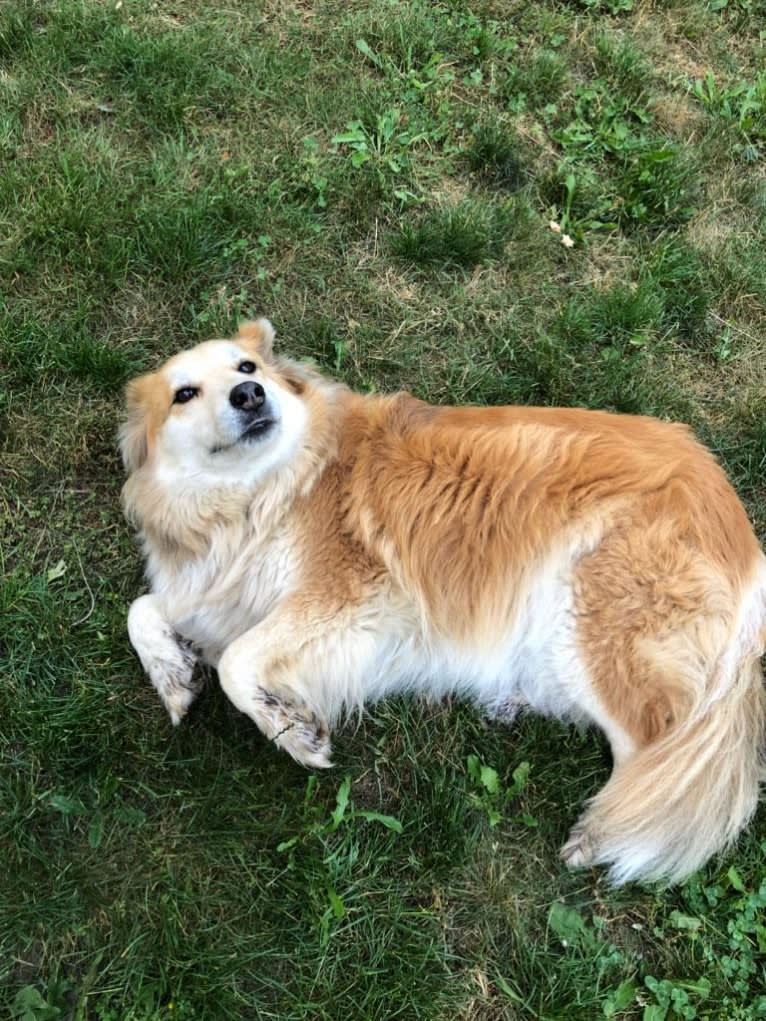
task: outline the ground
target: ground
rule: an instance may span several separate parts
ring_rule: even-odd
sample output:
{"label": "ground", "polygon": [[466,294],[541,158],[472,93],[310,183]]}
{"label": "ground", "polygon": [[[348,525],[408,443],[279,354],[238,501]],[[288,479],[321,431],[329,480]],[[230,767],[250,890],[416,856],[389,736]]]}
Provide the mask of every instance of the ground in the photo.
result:
{"label": "ground", "polygon": [[336,739],[336,770],[314,777],[287,759],[226,702],[213,678],[184,725],[173,730],[126,642],[126,609],[143,587],[140,554],[119,509],[121,474],[115,443],[123,382],[191,342],[231,332],[242,317],[272,317],[283,346],[361,389],[407,389],[433,402],[570,403],[688,420],[724,462],[762,538],[766,535],[766,14],[760,0],[411,0],[229,0],[223,5],[190,0],[6,0],[0,8],[0,438],[1,631],[0,1014],[26,1020],[141,1021],[464,1019],[753,1019],[765,1016],[766,815],[761,811],[733,853],[677,889],[609,888],[599,871],[568,873],[556,854],[581,805],[609,773],[608,753],[601,737],[534,718],[487,724],[468,706],[401,701],[380,706]]}

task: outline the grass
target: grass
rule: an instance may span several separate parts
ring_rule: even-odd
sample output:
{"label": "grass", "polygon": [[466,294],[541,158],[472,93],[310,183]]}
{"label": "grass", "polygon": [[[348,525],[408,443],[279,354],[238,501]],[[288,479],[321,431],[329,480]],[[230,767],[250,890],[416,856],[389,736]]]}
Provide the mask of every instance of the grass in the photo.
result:
{"label": "grass", "polygon": [[750,0],[550,0],[543,4],[377,0],[349,5],[179,3],[6,0],[0,8],[0,552],[1,757],[0,1015],[30,1021],[221,1021],[232,1018],[594,1021],[598,1018],[747,1021],[765,1016],[766,827],[762,810],[734,854],[674,890],[608,888],[599,872],[568,874],[555,853],[583,802],[609,773],[608,755],[600,738],[539,719],[489,726],[469,707],[398,701],[373,708],[359,729],[338,734],[335,771],[313,778],[265,743],[210,682],[188,722],[172,732],[127,643],[125,609],[142,587],[140,554],[121,516],[115,437],[123,382],[187,344],[230,331],[244,315],[268,314],[289,349],[363,389],[405,388],[434,401],[567,403],[687,419],[724,461],[762,537],[766,536],[766,177],[764,173],[764,19]]}
{"label": "grass", "polygon": [[510,206],[482,204],[474,201],[465,202],[433,210],[420,219],[416,225],[406,220],[393,240],[393,252],[409,262],[418,265],[434,265],[446,268],[472,267],[481,263],[487,263],[501,254],[509,235],[514,212]]}
{"label": "grass", "polygon": [[467,150],[470,167],[487,181],[510,191],[518,190],[524,182],[524,148],[520,140],[501,123],[497,121],[491,121],[485,124],[479,124],[474,134],[473,142]]}

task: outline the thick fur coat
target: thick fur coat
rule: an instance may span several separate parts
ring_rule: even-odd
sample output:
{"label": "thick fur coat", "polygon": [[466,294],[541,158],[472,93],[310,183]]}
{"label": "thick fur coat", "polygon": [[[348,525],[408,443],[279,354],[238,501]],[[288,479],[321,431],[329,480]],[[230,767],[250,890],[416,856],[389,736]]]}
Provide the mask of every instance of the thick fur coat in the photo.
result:
{"label": "thick fur coat", "polygon": [[766,640],[766,563],[743,507],[714,458],[679,424],[575,409],[432,407],[405,394],[362,396],[272,352],[273,328],[261,320],[243,325],[236,339],[204,343],[129,384],[121,445],[128,476],[123,495],[126,512],[141,534],[151,592],[134,601],[127,618],[131,641],[174,722],[178,724],[198,691],[193,670],[198,659],[216,667],[224,693],[275,743],[309,767],[330,765],[330,729],[352,710],[396,692],[458,693],[506,720],[522,709],[599,726],[613,751],[614,772],[573,828],[561,854],[570,865],[606,864],[615,883],[633,879],[680,880],[734,840],[755,810],[763,768],[764,694],[759,660]]}

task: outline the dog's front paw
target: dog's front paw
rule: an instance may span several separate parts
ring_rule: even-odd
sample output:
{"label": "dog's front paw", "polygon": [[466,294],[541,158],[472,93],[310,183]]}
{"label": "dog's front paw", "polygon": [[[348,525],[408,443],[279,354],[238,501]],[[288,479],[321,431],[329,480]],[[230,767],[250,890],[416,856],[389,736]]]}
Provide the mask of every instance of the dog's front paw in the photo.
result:
{"label": "dog's front paw", "polygon": [[595,863],[596,853],[596,843],[586,823],[580,820],[571,829],[568,840],[561,849],[560,856],[567,866],[571,869],[589,867]]}
{"label": "dog's front paw", "polygon": [[144,661],[146,671],[170,716],[173,725],[178,725],[203,686],[203,681],[193,677],[196,658],[192,650],[174,636],[174,652],[172,656],[153,655]]}
{"label": "dog's front paw", "polygon": [[289,697],[258,687],[254,695],[253,717],[261,730],[279,747],[290,754],[296,761],[307,767],[322,768],[331,768],[331,745],[328,725],[315,711],[305,704]]}
{"label": "dog's front paw", "polygon": [[127,621],[130,640],[140,659],[143,667],[166,708],[174,725],[178,725],[201,688],[202,682],[194,679],[193,674],[198,658],[198,652],[190,642],[175,632],[170,624],[159,610],[155,597],[149,594],[140,597],[131,604]]}

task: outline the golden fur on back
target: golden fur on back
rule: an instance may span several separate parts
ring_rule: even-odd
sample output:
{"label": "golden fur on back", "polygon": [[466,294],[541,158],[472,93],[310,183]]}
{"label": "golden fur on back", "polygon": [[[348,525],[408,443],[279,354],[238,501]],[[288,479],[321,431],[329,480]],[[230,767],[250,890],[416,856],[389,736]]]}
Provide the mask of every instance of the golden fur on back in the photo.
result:
{"label": "golden fur on back", "polygon": [[[639,878],[681,879],[734,839],[755,809],[762,766],[764,699],[759,663],[766,635],[766,564],[742,505],[715,460],[682,425],[576,409],[432,407],[407,395],[360,396],[271,351],[273,328],[261,320],[244,325],[235,341],[212,342],[177,357],[128,387],[128,418],[120,441],[129,475],[124,492],[126,511],[142,535],[152,593],[134,602],[129,618],[130,637],[175,723],[181,719],[196,693],[193,666],[199,657],[217,668],[224,692],[273,740],[306,765],[329,765],[329,730],[345,712],[396,691],[459,692],[502,717],[524,708],[599,725],[611,742],[615,765],[611,779],[586,810],[562,852],[571,865],[608,864],[614,881]],[[250,392],[262,397],[270,419],[237,437],[251,419],[233,406],[251,357],[257,363]],[[172,403],[180,385],[199,390],[190,403]]]}

